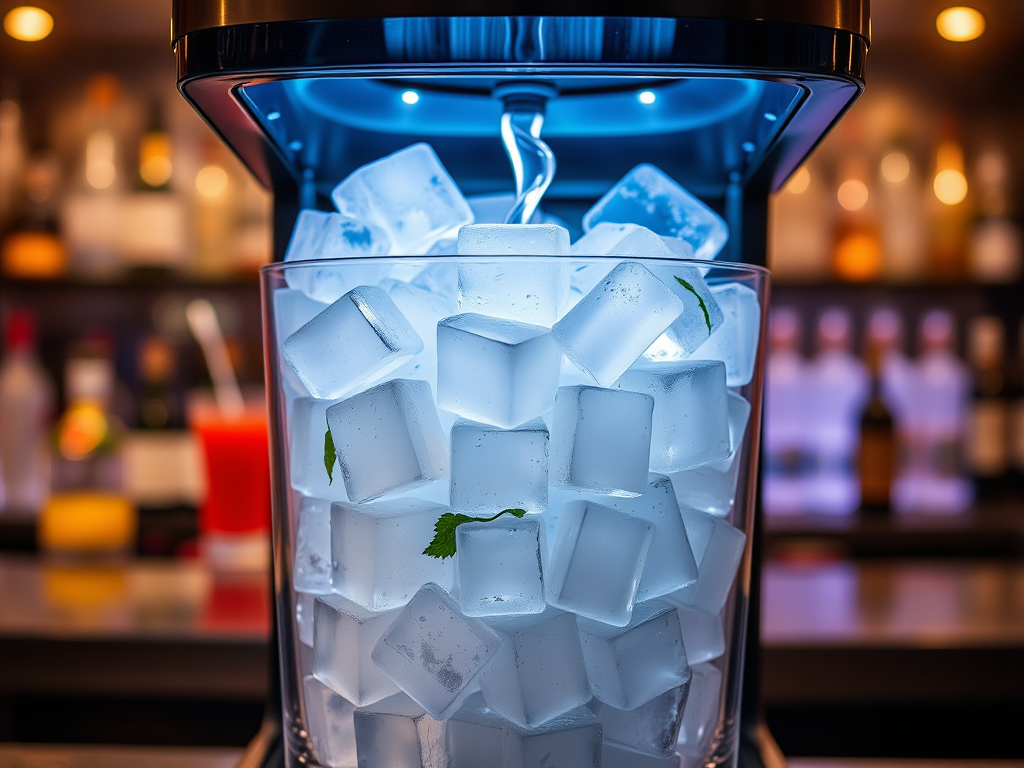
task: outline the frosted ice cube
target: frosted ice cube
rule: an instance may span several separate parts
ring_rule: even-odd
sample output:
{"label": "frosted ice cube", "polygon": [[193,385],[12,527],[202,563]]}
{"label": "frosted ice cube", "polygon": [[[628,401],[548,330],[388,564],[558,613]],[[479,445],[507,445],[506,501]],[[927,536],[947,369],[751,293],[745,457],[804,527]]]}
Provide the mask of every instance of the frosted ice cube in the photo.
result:
{"label": "frosted ice cube", "polygon": [[438,367],[438,407],[469,419],[507,428],[522,424],[549,410],[553,405],[561,357],[549,331],[544,327],[469,313],[447,318],[437,325]]}
{"label": "frosted ice cube", "polygon": [[633,709],[649,701],[656,696],[686,683],[690,676],[676,609],[670,603],[655,600],[637,604],[629,623],[623,628],[585,619],[578,620],[581,644],[592,691],[599,700],[621,709]]}
{"label": "frosted ice cube", "polygon": [[463,612],[468,616],[495,616],[511,614],[538,614],[546,608],[541,561],[542,536],[540,515],[532,515],[522,519],[506,516],[487,523],[464,523],[456,528],[458,587]]}
{"label": "frosted ice cube", "polygon": [[352,173],[333,190],[331,196],[339,211],[360,221],[372,224],[386,231],[393,242],[393,253],[408,254],[424,254],[437,240],[454,235],[458,228],[473,221],[473,214],[467,202],[431,147],[424,143],[418,143],[362,167]]}
{"label": "frosted ice cube", "polygon": [[625,373],[616,385],[622,389],[646,394],[655,399],[650,462],[652,471],[663,473],[679,471],[726,458],[730,451],[727,394],[724,365],[717,361],[658,363],[643,361]]}
{"label": "frosted ice cube", "polygon": [[303,699],[305,715],[304,724],[314,753],[319,763],[330,768],[353,768],[357,765],[356,744],[353,723],[354,706],[311,675],[303,677]]}
{"label": "frosted ice cube", "polygon": [[458,252],[460,256],[501,256],[498,260],[476,259],[459,263],[459,307],[463,311],[516,320],[549,327],[564,311],[569,282],[568,267],[561,259],[533,260],[513,257],[566,255],[569,251],[569,234],[564,228],[550,224],[522,225],[486,224],[463,227],[459,232]]}
{"label": "frosted ice cube", "polygon": [[[391,238],[379,228],[343,215],[312,210],[304,210],[299,213],[285,256],[285,262],[386,255],[391,249]],[[385,275],[386,266],[354,262],[343,266],[333,265],[313,266],[289,270],[285,275],[289,286],[320,302],[332,303],[347,291],[361,284],[372,284]]]}
{"label": "frosted ice cube", "polygon": [[524,729],[513,724],[506,727],[505,756],[504,768],[601,768],[602,731],[600,723],[589,709],[581,707],[556,718],[534,729]]}
{"label": "frosted ice cube", "polygon": [[591,696],[574,614],[549,609],[542,614],[529,617],[518,617],[489,622],[502,639],[502,648],[481,674],[481,687],[488,706],[520,727],[533,728],[588,702]]}
{"label": "frosted ice cube", "polygon": [[501,639],[481,619],[463,616],[455,600],[436,584],[427,584],[419,590],[378,643],[373,653],[373,662],[403,690],[437,719],[445,719],[455,712],[470,693],[479,673],[501,648]]}
{"label": "frosted ice cube", "polygon": [[326,410],[337,401],[312,398],[296,398],[292,406],[289,428],[289,476],[291,487],[305,495],[330,500],[348,500],[337,460],[333,465],[333,481],[328,474],[325,464],[326,435],[328,430]]}
{"label": "frosted ice cube", "polygon": [[552,327],[552,334],[566,356],[602,386],[610,386],[684,311],[685,305],[671,290],[640,263],[628,261],[615,266],[580,302]]}
{"label": "frosted ice cube", "polygon": [[421,554],[434,537],[434,525],[446,510],[443,506],[413,499],[395,499],[371,504],[336,503],[332,505],[331,524],[332,581],[334,591],[373,611],[385,611],[405,605],[424,584],[433,582],[449,587],[453,579],[453,568],[450,560],[442,560]]}
{"label": "frosted ice cube", "polygon": [[313,626],[314,618],[314,603],[316,595],[308,593],[296,593],[295,602],[295,615],[298,634],[301,643],[311,647],[314,640],[314,630]]}
{"label": "frosted ice cube", "polygon": [[379,385],[328,408],[327,417],[348,497],[354,502],[363,502],[400,488],[407,490],[447,476],[449,467],[445,436],[441,428],[428,383],[421,381],[395,379]]}
{"label": "frosted ice cube", "polygon": [[492,514],[508,508],[525,510],[531,513],[541,513],[547,510],[548,486],[548,430],[542,421],[536,420],[510,430],[469,422],[459,422],[451,429],[451,506],[454,511],[480,516],[484,513]]}
{"label": "frosted ice cube", "polygon": [[644,494],[638,497],[609,500],[609,504],[620,511],[648,521],[656,527],[637,595],[637,601],[646,600],[675,591],[695,581],[698,571],[684,527],[672,482],[665,475],[651,474]]}
{"label": "frosted ice cube", "polygon": [[293,570],[293,588],[298,592],[305,592],[317,594],[329,594],[331,590],[331,570],[330,501],[309,497],[302,497],[299,505]]}
{"label": "frosted ice cube", "polygon": [[317,597],[314,606],[314,650],[313,673],[316,678],[356,705],[370,704],[397,693],[399,689],[372,664],[371,655],[375,645],[398,615],[398,610],[379,613],[370,611],[338,594]]}
{"label": "frosted ice cube", "polygon": [[[309,298],[302,291],[289,288],[277,288],[273,295],[273,305],[276,343],[279,347],[287,338],[326,308],[327,304]],[[283,358],[279,356],[279,367],[291,388],[297,393],[305,393],[305,388],[295,373]]]}
{"label": "frosted ice cube", "polygon": [[686,757],[700,759],[706,756],[718,728],[722,689],[722,674],[712,663],[705,663],[693,666],[689,694],[683,716],[677,748]]}
{"label": "frosted ice cube", "polygon": [[390,298],[377,286],[361,286],[350,291],[285,340],[282,349],[283,356],[310,393],[319,399],[336,399],[367,383],[384,376],[423,349],[423,342]]}
{"label": "frosted ice cube", "polygon": [[721,360],[725,363],[727,374],[727,386],[732,387],[746,386],[752,380],[757,351],[761,317],[761,310],[755,291],[737,283],[713,287],[712,292],[723,314],[722,326],[691,354],[691,359]]}
{"label": "frosted ice cube", "polygon": [[689,687],[689,682],[665,692],[636,708],[629,710],[615,708],[597,699],[592,700],[591,707],[602,723],[605,741],[642,753],[657,757],[669,757],[674,754]]}
{"label": "frosted ice cube", "polygon": [[558,388],[553,415],[550,450],[550,481],[553,486],[621,496],[639,495],[646,491],[652,431],[652,415],[656,406],[649,395],[585,386]]}
{"label": "frosted ice cube", "polygon": [[605,740],[602,749],[602,768],[680,768],[680,757],[674,753],[666,757],[648,755]]}
{"label": "frosted ice cube", "polygon": [[452,768],[502,768],[503,762],[505,720],[486,705],[481,694],[477,693],[469,697],[462,706],[447,722],[448,747]]}
{"label": "frosted ice cube", "polygon": [[744,464],[739,458],[743,445],[743,440],[750,413],[750,404],[738,394],[728,392],[728,409],[730,444],[730,453],[727,458],[688,470],[670,474],[680,503],[722,517],[728,515],[734,502],[739,474]]}
{"label": "frosted ice cube", "polygon": [[400,693],[372,705],[356,709],[353,716],[359,768],[449,768],[446,724],[433,718],[405,694]]}
{"label": "frosted ice cube", "polygon": [[570,254],[580,256],[601,256],[611,254],[618,244],[630,233],[641,228],[634,224],[625,223],[599,222],[574,243],[570,246]]}
{"label": "frosted ice cube", "polygon": [[675,606],[678,613],[683,640],[688,662],[691,666],[715,659],[721,656],[725,649],[723,615],[713,615],[687,605],[678,595],[674,593],[660,598]]}
{"label": "frosted ice cube", "polygon": [[635,167],[611,188],[583,217],[583,229],[588,232],[601,222],[631,223],[646,227],[660,235],[680,238],[692,246],[697,259],[712,259],[718,254],[728,238],[728,229],[721,217],[656,167],[648,164],[642,164]]}
{"label": "frosted ice cube", "polygon": [[699,575],[695,583],[676,593],[677,598],[687,604],[711,614],[718,615],[724,606],[743,556],[746,537],[744,533],[731,525],[723,519],[689,507],[681,506],[681,512],[698,566]]}
{"label": "frosted ice cube", "polygon": [[561,513],[556,537],[545,573],[545,582],[548,604],[602,622],[623,627],[629,623],[640,580],[654,533],[654,524],[587,500],[568,503]]}
{"label": "frosted ice cube", "polygon": [[675,265],[670,267],[654,265],[651,269],[685,304],[686,310],[665,330],[665,335],[687,355],[691,354],[723,326],[724,320],[723,312],[699,269],[691,266]]}

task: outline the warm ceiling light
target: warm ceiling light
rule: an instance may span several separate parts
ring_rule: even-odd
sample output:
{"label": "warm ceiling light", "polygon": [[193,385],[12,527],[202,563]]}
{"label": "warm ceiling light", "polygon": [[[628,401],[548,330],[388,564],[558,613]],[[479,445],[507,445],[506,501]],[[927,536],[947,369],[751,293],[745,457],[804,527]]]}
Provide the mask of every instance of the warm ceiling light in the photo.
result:
{"label": "warm ceiling light", "polygon": [[957,205],[965,199],[968,191],[967,179],[961,171],[949,168],[938,172],[933,181],[933,191],[941,203],[948,205]]}
{"label": "warm ceiling light", "polygon": [[861,210],[868,203],[869,197],[869,192],[868,188],[864,182],[858,179],[848,179],[840,185],[837,193],[837,197],[840,204],[846,211],[855,212]]}
{"label": "warm ceiling light", "polygon": [[46,11],[40,8],[31,6],[21,6],[11,9],[4,17],[3,26],[6,33],[17,40],[32,42],[44,39],[51,33],[54,24],[53,17]]}
{"label": "warm ceiling light", "polygon": [[939,13],[936,19],[936,28],[941,36],[949,41],[961,42],[973,40],[981,36],[985,30],[985,18],[978,10],[968,7],[958,6],[948,8]]}

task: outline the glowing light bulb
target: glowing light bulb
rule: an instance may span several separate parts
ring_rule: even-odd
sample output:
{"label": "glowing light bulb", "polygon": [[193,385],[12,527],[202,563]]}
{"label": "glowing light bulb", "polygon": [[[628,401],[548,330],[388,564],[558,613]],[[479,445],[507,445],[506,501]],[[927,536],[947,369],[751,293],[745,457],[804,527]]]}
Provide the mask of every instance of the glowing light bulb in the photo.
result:
{"label": "glowing light bulb", "polygon": [[647,90],[639,93],[637,99],[643,104],[648,105],[653,104],[656,100],[656,94],[652,91]]}
{"label": "glowing light bulb", "polygon": [[3,20],[3,26],[6,33],[15,39],[27,42],[34,42],[46,38],[52,31],[54,24],[53,17],[46,11],[40,8],[32,6],[19,6],[8,11]]}
{"label": "glowing light bulb", "polygon": [[404,103],[410,105],[416,104],[420,100],[420,96],[417,91],[411,90],[407,90],[402,93],[401,98]]}
{"label": "glowing light bulb", "polygon": [[908,157],[903,152],[895,151],[883,156],[880,167],[882,177],[887,182],[894,185],[899,184],[907,180],[910,174],[910,162]]}
{"label": "glowing light bulb", "polygon": [[939,201],[947,205],[956,205],[963,201],[967,195],[968,187],[966,178],[962,172],[952,167],[938,172],[933,180],[933,190]]}
{"label": "glowing light bulb", "polygon": [[982,35],[985,30],[986,24],[984,16],[976,9],[963,6],[949,7],[940,12],[936,19],[936,28],[940,35],[947,40],[958,42],[964,42],[976,39]]}
{"label": "glowing light bulb", "polygon": [[800,167],[793,175],[790,179],[785,188],[787,192],[794,194],[801,194],[808,189],[811,181],[811,175],[809,171],[806,167]]}
{"label": "glowing light bulb", "polygon": [[211,164],[203,167],[198,173],[196,177],[196,188],[198,193],[204,197],[213,198],[217,197],[224,193],[228,187],[229,179],[226,171],[220,166]]}
{"label": "glowing light bulb", "polygon": [[847,179],[840,186],[837,192],[837,198],[841,206],[847,211],[854,212],[861,210],[867,203],[869,199],[869,191],[865,183],[858,179]]}

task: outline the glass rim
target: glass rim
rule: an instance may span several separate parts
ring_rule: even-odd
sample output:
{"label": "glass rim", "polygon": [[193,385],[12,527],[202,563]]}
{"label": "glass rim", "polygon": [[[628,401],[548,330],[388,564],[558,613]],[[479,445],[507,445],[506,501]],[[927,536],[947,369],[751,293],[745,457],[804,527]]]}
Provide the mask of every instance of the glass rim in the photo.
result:
{"label": "glass rim", "polygon": [[382,255],[287,261],[275,262],[263,266],[258,270],[261,275],[281,274],[293,269],[307,269],[348,265],[363,265],[398,263],[414,261],[433,261],[449,263],[486,263],[497,261],[549,262],[553,260],[564,259],[574,261],[637,261],[643,263],[669,262],[674,264],[735,272],[740,274],[757,275],[763,278],[771,278],[771,271],[766,267],[742,262],[709,260],[676,257],[672,255],[644,256],[567,254],[561,255],[517,255],[513,254],[503,255],[437,254],[433,255]]}

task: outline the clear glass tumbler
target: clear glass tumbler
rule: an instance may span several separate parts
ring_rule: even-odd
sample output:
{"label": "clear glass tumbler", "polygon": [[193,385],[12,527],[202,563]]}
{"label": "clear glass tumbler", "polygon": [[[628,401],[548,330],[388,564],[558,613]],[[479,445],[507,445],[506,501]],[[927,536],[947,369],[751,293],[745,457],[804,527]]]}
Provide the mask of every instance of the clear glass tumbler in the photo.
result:
{"label": "clear glass tumbler", "polygon": [[584,767],[735,765],[762,387],[764,310],[769,282],[766,270],[736,264],[636,257],[437,256],[280,263],[262,269],[265,353],[269,399],[276,602],[288,766],[518,768],[543,764]]}

